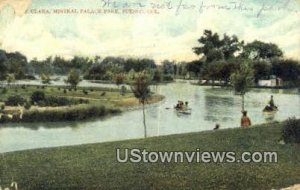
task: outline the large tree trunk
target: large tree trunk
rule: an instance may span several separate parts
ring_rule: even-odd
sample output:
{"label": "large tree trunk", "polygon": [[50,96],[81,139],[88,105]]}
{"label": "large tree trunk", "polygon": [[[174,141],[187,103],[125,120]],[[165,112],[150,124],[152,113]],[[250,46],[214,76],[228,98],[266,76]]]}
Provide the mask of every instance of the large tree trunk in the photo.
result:
{"label": "large tree trunk", "polygon": [[143,102],[142,106],[143,104],[143,117],[144,131],[144,137],[146,138],[147,137],[146,124],[145,111],[145,106]]}

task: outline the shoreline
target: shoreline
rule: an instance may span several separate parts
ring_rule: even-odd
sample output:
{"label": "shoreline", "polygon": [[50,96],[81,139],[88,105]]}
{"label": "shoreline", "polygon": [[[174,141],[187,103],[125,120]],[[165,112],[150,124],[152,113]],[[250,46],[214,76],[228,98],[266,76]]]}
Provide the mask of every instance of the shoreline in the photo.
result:
{"label": "shoreline", "polygon": [[[59,188],[66,188],[70,189],[78,187],[85,189],[92,189],[100,186],[104,189],[111,187],[118,189],[134,187],[141,189],[156,188],[171,188],[175,189],[182,188],[196,189],[200,186],[205,189],[241,189],[246,186],[252,189],[277,189],[297,184],[300,170],[300,160],[299,144],[280,144],[281,132],[285,122],[276,122],[254,126],[246,129],[241,128],[172,135],[139,139],[69,146],[65,146],[50,148],[43,148],[19,151],[0,153],[4,159],[0,159],[0,165],[4,165],[3,171],[0,175],[3,183],[9,183],[11,179],[4,176],[14,176],[14,180],[24,189]],[[149,151],[195,151],[198,147],[202,151],[233,151],[239,154],[245,151],[277,151],[280,162],[275,164],[263,163],[200,163],[193,162],[188,164],[184,163],[118,163],[116,159],[116,148],[127,149],[139,148]],[[49,183],[41,183],[48,179]],[[190,182],[186,182],[187,178]]]}
{"label": "shoreline", "polygon": [[[91,119],[95,119],[99,118],[100,119],[121,114],[124,112],[129,111],[135,109],[141,109],[139,101],[135,97],[132,97],[122,100],[114,102],[115,106],[108,107],[101,105],[82,104],[70,106],[52,107],[34,107],[29,110],[22,109],[22,116],[18,115],[20,112],[18,107],[9,107],[9,112],[14,112],[17,114],[12,114],[8,117],[4,115],[1,115],[0,120],[0,124],[19,123],[27,123],[50,122],[78,121],[83,121]],[[145,106],[153,105],[162,101],[166,98],[161,95],[156,94],[151,97],[149,101]],[[96,114],[92,116],[90,113]]]}
{"label": "shoreline", "polygon": [[[295,90],[300,89],[300,87],[298,86],[274,86],[276,87],[268,86],[251,86],[248,88],[257,89],[267,89],[284,90]],[[191,85],[199,86],[212,87],[218,87],[227,88],[231,88],[231,86],[229,85],[213,84],[215,85],[209,84],[200,84],[196,82],[197,83],[193,82],[190,82]]]}

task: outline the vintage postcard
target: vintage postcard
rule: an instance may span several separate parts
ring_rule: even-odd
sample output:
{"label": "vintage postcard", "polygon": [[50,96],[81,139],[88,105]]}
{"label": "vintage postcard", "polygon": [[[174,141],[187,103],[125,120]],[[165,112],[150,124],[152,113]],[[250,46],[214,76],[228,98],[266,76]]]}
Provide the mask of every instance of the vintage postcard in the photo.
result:
{"label": "vintage postcard", "polygon": [[300,186],[300,0],[0,0],[0,190],[96,189],[207,189],[298,190]]}

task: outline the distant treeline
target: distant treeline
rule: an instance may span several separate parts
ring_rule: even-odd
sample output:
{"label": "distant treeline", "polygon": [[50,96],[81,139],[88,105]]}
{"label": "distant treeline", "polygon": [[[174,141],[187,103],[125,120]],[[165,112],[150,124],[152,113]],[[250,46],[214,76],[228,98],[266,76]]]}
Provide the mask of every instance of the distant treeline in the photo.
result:
{"label": "distant treeline", "polygon": [[66,75],[73,69],[78,70],[84,79],[93,80],[114,80],[116,75],[120,74],[124,75],[128,80],[133,79],[136,73],[141,72],[146,72],[152,77],[153,81],[159,82],[162,81],[170,81],[176,78],[195,79],[218,80],[228,82],[231,74],[239,68],[241,62],[245,61],[249,62],[254,71],[255,82],[261,79],[268,79],[273,76],[278,77],[290,85],[299,85],[300,67],[299,61],[284,58],[284,53],[276,44],[259,41],[256,40],[247,44],[239,40],[236,35],[230,36],[224,34],[222,38],[218,34],[206,29],[203,34],[198,40],[199,46],[193,48],[194,53],[198,55],[199,59],[188,62],[179,62],[166,60],[159,64],[151,59],[141,58],[105,57],[103,58],[98,56],[91,58],[76,56],[71,59],[65,59],[59,56],[49,57],[44,60],[39,60],[35,59],[28,61],[26,57],[18,52],[9,53],[0,49],[0,80],[7,80],[8,74],[13,74],[16,79],[26,79],[35,78],[32,76],[45,74],[50,75]]}

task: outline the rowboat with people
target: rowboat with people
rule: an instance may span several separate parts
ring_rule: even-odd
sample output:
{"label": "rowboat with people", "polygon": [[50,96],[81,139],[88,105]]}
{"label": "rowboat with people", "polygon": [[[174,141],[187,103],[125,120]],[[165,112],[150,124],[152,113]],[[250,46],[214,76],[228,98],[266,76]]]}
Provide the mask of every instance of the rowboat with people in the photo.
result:
{"label": "rowboat with people", "polygon": [[178,102],[174,107],[175,111],[180,114],[189,115],[190,115],[192,110],[190,107],[189,109],[188,102],[178,101]]}
{"label": "rowboat with people", "polygon": [[267,116],[272,116],[278,111],[278,107],[274,104],[273,95],[271,95],[271,98],[268,104],[268,105],[265,106],[263,110],[263,113]]}

